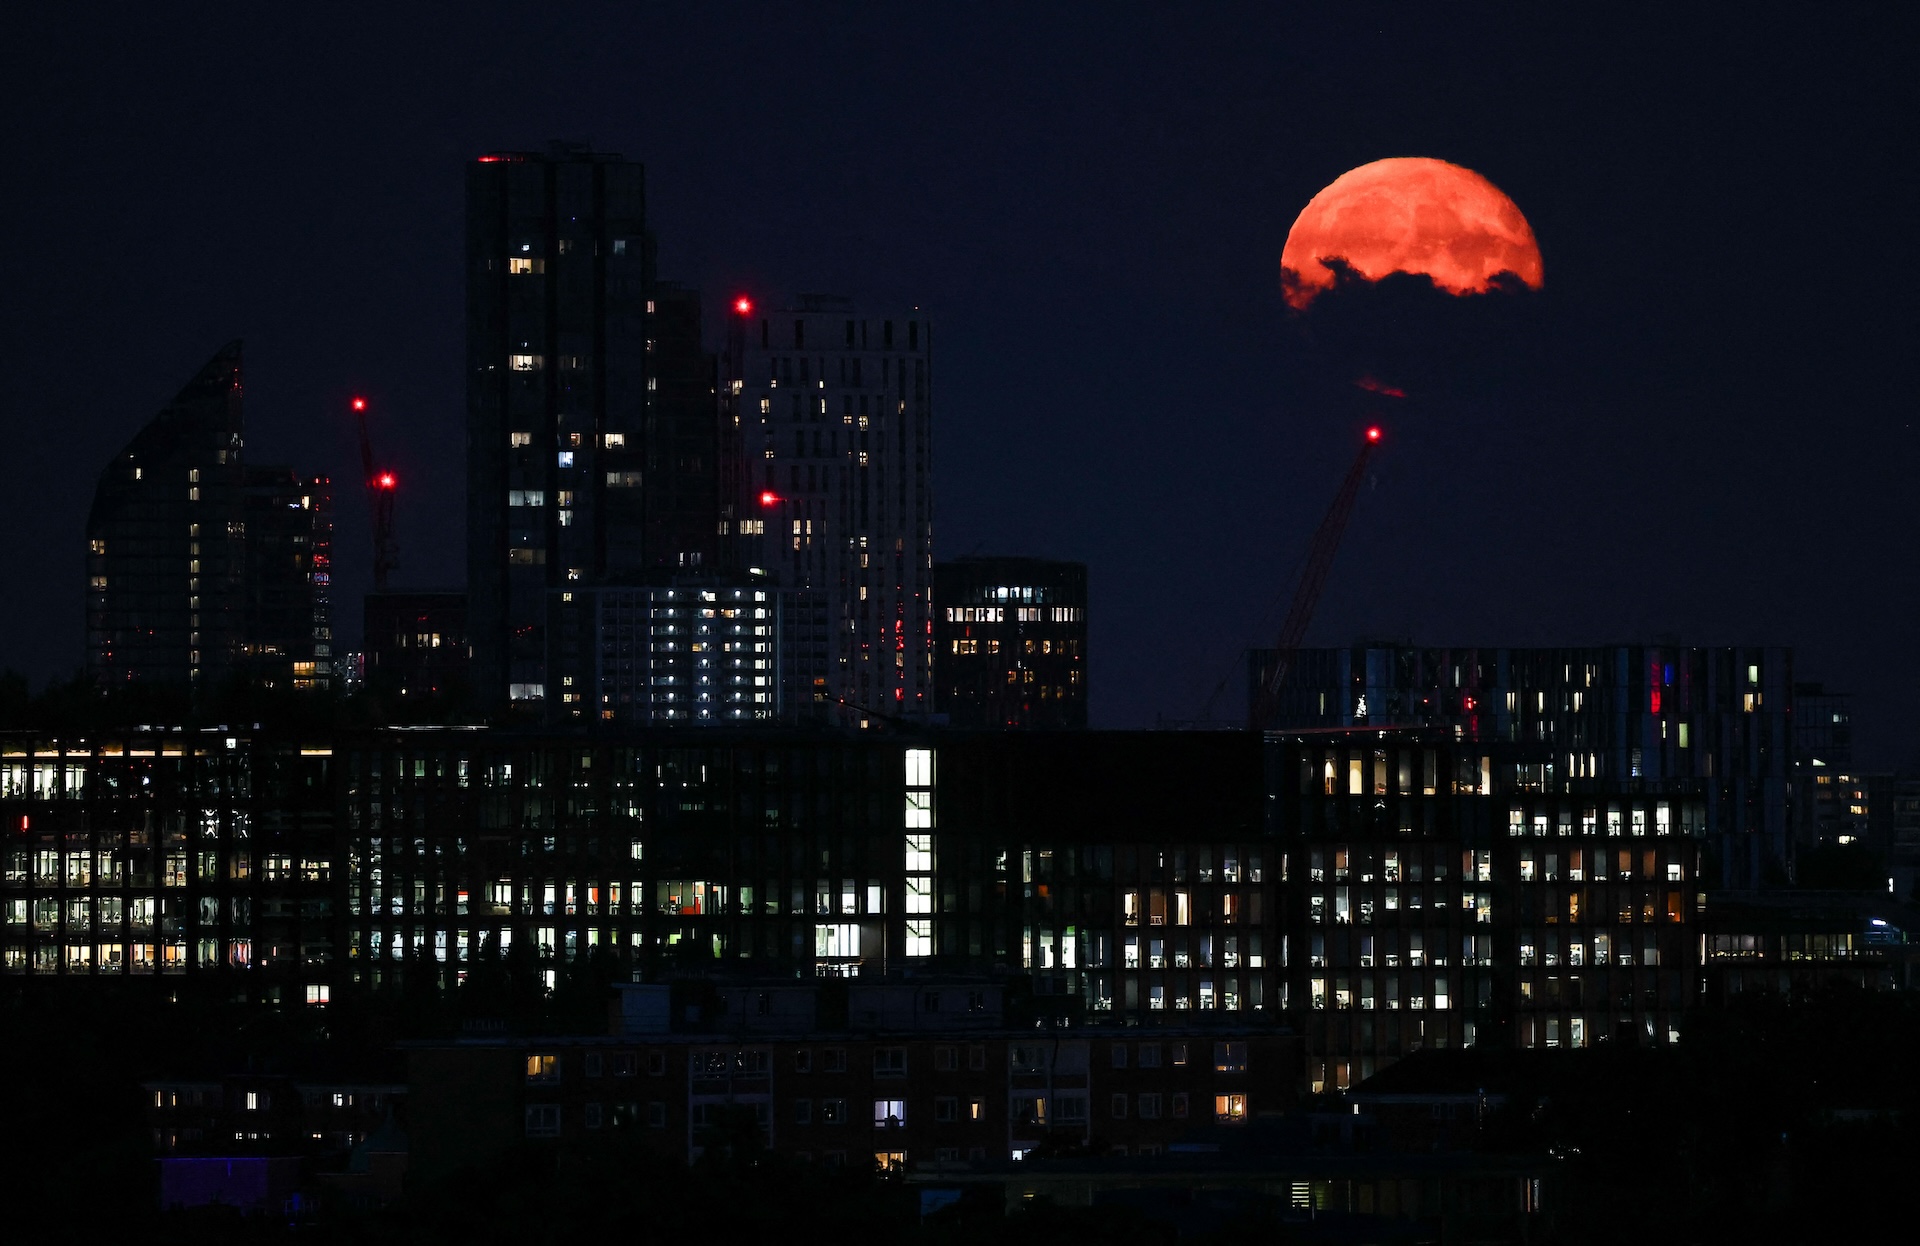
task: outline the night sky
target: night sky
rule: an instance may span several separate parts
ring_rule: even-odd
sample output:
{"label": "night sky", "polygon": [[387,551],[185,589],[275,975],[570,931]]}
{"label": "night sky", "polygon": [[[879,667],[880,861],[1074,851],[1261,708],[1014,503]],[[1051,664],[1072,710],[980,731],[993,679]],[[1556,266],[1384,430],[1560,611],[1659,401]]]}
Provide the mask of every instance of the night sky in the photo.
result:
{"label": "night sky", "polygon": [[[934,322],[937,552],[1031,553],[1091,564],[1093,719],[1114,728],[1196,716],[1246,644],[1272,637],[1312,531],[1352,456],[1365,407],[1349,384],[1353,349],[1380,347],[1412,383],[1357,510],[1308,642],[1384,636],[1437,644],[1792,643],[1799,677],[1854,691],[1860,759],[1887,768],[1920,758],[1914,540],[1914,74],[1906,6],[1698,6],[1725,18],[1687,26],[1663,9],[1322,4],[1329,20],[1280,13],[1301,6],[733,5],[576,5],[35,6],[12,13],[0,51],[3,252],[0,659],[41,683],[82,661],[83,523],[99,469],[225,340],[247,340],[249,457],[336,475],[339,636],[353,647],[370,554],[345,397],[367,392],[400,477],[401,583],[456,584],[463,573],[462,163],[480,152],[570,138],[646,161],[662,274],[702,288],[712,324],[737,292],[770,304],[807,290],[924,309]],[[1287,227],[1313,194],[1349,167],[1396,154],[1434,156],[1478,169],[1527,213],[1545,254],[1546,289],[1457,327],[1413,290],[1326,328],[1288,318],[1277,273]],[[1213,710],[1238,713],[1238,682]]]}

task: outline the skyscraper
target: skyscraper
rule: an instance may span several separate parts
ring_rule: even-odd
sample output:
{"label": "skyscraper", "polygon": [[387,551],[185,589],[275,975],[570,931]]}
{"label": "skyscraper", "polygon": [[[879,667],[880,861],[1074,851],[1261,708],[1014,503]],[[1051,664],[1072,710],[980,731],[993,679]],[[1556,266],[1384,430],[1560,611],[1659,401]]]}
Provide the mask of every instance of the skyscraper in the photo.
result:
{"label": "skyscraper", "polygon": [[199,686],[230,671],[239,653],[242,553],[239,543],[242,429],[242,346],[236,340],[225,345],[102,472],[88,522],[88,670],[102,684],[154,683]]}
{"label": "skyscraper", "polygon": [[1083,728],[1087,727],[1086,644],[1087,565],[1081,563],[1025,558],[967,558],[935,564],[934,666],[938,687],[938,708],[956,728]]}
{"label": "skyscraper", "polygon": [[738,555],[747,566],[763,567],[781,586],[823,594],[831,640],[827,681],[817,700],[839,721],[867,721],[872,715],[919,718],[933,711],[932,642],[931,327],[916,310],[882,317],[861,312],[845,299],[804,295],[792,309],[760,313],[745,299],[733,307],[727,395],[732,412],[722,429],[739,431]]}
{"label": "skyscraper", "polygon": [[87,524],[87,669],[102,686],[158,685],[205,691],[236,673],[267,686],[324,687],[330,674],[331,511],[329,483],[282,467],[249,469],[243,464],[242,347],[238,340],[225,345],[110,463],[101,475]]}
{"label": "skyscraper", "polygon": [[698,300],[690,291],[656,284],[645,216],[643,167],[616,155],[557,145],[548,152],[482,155],[467,168],[467,240],[469,593],[474,688],[483,705],[555,703],[555,711],[572,711],[552,679],[548,604],[553,590],[710,568],[718,551],[717,430],[713,361],[700,349]]}

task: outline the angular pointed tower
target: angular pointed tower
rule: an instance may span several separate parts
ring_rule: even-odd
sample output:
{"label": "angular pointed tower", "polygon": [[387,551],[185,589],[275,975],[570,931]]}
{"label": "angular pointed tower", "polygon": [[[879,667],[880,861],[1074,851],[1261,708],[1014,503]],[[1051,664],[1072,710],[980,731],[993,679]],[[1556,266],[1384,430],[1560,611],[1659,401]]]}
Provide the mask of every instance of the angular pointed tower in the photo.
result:
{"label": "angular pointed tower", "polygon": [[100,477],[87,526],[87,671],[106,688],[146,682],[208,689],[238,664],[242,654],[244,549],[242,379],[242,344],[236,340],[225,345],[111,462]]}

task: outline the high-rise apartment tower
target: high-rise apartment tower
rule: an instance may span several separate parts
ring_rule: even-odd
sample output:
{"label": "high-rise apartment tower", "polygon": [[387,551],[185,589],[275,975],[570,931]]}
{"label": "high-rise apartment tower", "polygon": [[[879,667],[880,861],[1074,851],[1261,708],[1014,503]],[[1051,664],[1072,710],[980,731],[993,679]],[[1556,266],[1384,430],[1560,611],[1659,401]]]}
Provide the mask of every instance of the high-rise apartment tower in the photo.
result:
{"label": "high-rise apartment tower", "polygon": [[517,702],[568,714],[584,693],[553,685],[548,602],[567,586],[626,581],[712,568],[719,548],[718,437],[713,362],[699,347],[699,306],[690,290],[657,284],[646,226],[643,167],[614,155],[558,145],[548,152],[484,154],[467,167],[469,617],[475,694],[484,706]]}
{"label": "high-rise apartment tower", "polygon": [[802,296],[792,308],[762,311],[743,298],[732,307],[724,429],[739,439],[737,557],[746,566],[763,568],[783,587],[822,594],[829,634],[827,675],[814,692],[816,706],[833,722],[870,722],[876,717],[921,718],[932,712],[932,327],[918,311],[874,315],[836,297]]}
{"label": "high-rise apartment tower", "polygon": [[324,688],[331,679],[331,500],[327,478],[303,476],[286,467],[245,467],[241,342],[225,345],[110,463],[101,475],[87,523],[87,669],[96,682],[108,689],[150,684],[203,692],[236,675],[268,687]]}

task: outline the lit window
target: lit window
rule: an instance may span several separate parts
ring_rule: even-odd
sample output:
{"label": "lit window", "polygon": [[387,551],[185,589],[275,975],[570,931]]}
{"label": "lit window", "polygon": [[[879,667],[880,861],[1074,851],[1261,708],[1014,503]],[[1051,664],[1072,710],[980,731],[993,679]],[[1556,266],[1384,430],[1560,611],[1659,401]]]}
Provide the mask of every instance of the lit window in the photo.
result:
{"label": "lit window", "polygon": [[542,259],[523,256],[514,256],[509,258],[509,274],[514,275],[534,275],[543,272],[544,264]]}
{"label": "lit window", "polygon": [[531,371],[540,370],[543,366],[543,356],[532,354],[516,354],[509,355],[509,364],[511,369],[515,371]]}
{"label": "lit window", "polygon": [[510,432],[510,447],[526,447],[531,445],[532,436],[531,432]]}

